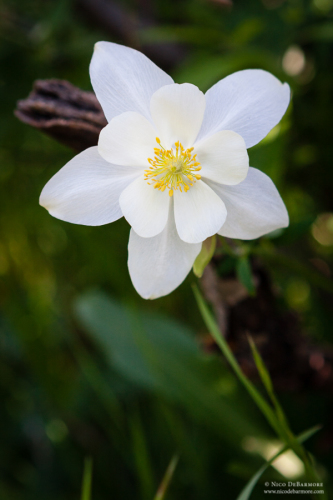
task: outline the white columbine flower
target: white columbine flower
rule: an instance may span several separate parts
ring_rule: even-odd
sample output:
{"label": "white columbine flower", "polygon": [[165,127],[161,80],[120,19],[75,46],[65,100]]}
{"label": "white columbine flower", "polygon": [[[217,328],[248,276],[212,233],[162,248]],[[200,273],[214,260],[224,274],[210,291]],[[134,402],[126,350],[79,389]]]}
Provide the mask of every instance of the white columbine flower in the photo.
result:
{"label": "white columbine flower", "polygon": [[280,120],[288,107],[291,89],[269,73],[261,70],[246,70],[237,72],[221,80],[204,95],[196,86],[189,84],[175,84],[171,78],[140,52],[114,43],[98,42],[89,68],[92,84],[109,124],[100,133],[98,146],[89,148],[72,159],[48,182],[41,193],[40,202],[53,216],[72,223],[95,226],[110,223],[124,216],[131,226],[128,265],[132,283],[143,298],[156,298],[170,293],[185,279],[201,249],[202,241],[216,233],[227,237],[248,240],[288,225],[288,214],[279,194],[271,179],[260,171],[249,166],[247,149],[261,141]]}

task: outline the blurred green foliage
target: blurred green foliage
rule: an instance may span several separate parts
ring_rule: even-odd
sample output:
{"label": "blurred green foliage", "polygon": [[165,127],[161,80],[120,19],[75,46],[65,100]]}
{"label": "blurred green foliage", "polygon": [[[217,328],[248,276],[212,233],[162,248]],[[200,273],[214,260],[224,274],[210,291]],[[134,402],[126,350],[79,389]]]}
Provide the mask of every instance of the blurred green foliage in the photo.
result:
{"label": "blurred green foliage", "polygon": [[[92,455],[94,461],[92,499],[122,498],[153,499],[171,457],[176,453],[181,456],[166,498],[234,499],[263,462],[262,456],[245,445],[249,438],[271,439],[271,432],[242,388],[218,358],[200,351],[195,336],[206,331],[198,312],[189,284],[196,279],[192,275],[170,296],[149,303],[141,299],[133,289],[127,270],[128,224],[123,220],[98,228],[71,225],[53,218],[38,205],[39,194],[46,181],[72,157],[74,153],[18,121],[12,114],[17,100],[27,96],[35,79],[63,78],[82,88],[90,89],[88,67],[95,41],[103,39],[124,44],[124,40],[92,24],[76,1],[8,0],[0,4],[0,87],[1,91],[0,144],[0,389],[1,399],[0,498],[6,500],[62,500],[79,498],[85,457]],[[290,307],[299,313],[308,332],[316,342],[332,342],[332,301],[330,276],[333,263],[333,143],[332,139],[333,71],[333,0],[239,0],[228,10],[217,0],[118,1],[137,15],[154,14],[158,24],[140,30],[134,38],[138,47],[146,43],[173,42],[185,45],[185,59],[170,70],[176,82],[188,81],[205,90],[232,71],[253,67],[266,69],[290,84],[294,96],[287,115],[262,143],[249,150],[251,165],[267,173],[275,181],[290,212],[290,228],[251,244],[270,269],[281,298],[281,308]],[[324,427],[324,437],[315,436],[309,445],[322,466],[327,493],[332,489],[332,402],[328,394],[281,394],[283,405],[296,434],[320,422]],[[263,479],[284,478],[273,467],[265,472]],[[231,255],[221,273],[240,266]],[[238,270],[245,280],[250,280],[246,260]],[[263,499],[263,489],[258,485],[251,498]],[[286,258],[273,258],[276,251]]]}

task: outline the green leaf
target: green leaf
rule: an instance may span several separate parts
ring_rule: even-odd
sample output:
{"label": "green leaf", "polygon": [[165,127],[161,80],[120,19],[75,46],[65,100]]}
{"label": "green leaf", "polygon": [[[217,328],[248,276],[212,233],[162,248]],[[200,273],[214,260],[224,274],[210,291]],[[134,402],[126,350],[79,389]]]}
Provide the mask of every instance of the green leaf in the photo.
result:
{"label": "green leaf", "polygon": [[244,286],[247,290],[250,295],[255,295],[255,291],[256,291],[253,279],[251,267],[249,260],[247,256],[243,256],[239,258],[239,259],[236,266],[236,273],[239,280]]}
{"label": "green leaf", "polygon": [[84,465],[84,470],[82,482],[82,487],[81,500],[91,500],[91,496],[92,476],[92,469],[93,465],[92,458],[88,456],[85,460]]}
{"label": "green leaf", "polygon": [[[276,459],[290,448],[289,446],[285,446],[275,455],[257,471],[246,485],[239,495],[236,500],[248,500],[255,486],[262,475],[271,465]],[[316,426],[304,432],[296,438],[299,443],[304,442],[321,429],[321,426]]]}
{"label": "green leaf", "polygon": [[202,243],[202,248],[194,263],[193,267],[193,271],[196,276],[200,278],[203,274],[205,268],[208,264],[212,258],[214,254],[216,246],[216,235],[208,238]]}
{"label": "green leaf", "polygon": [[245,435],[262,435],[264,432],[261,425],[257,424],[254,416],[249,416],[246,402],[237,385],[230,391],[223,391],[223,387],[230,387],[230,372],[223,367],[218,359],[205,356],[199,347],[193,332],[183,325],[169,318],[146,311],[133,310],[123,306],[97,291],[82,295],[76,304],[76,315],[82,327],[91,334],[103,353],[110,367],[134,385],[144,390],[156,393],[182,406],[196,419],[215,430],[224,439],[234,446],[238,446]]}
{"label": "green leaf", "polygon": [[155,497],[154,496],[154,500],[164,500],[165,496],[166,493],[177,466],[179,458],[177,455],[174,455],[171,460],[169,464],[162,480],[159,487]]}

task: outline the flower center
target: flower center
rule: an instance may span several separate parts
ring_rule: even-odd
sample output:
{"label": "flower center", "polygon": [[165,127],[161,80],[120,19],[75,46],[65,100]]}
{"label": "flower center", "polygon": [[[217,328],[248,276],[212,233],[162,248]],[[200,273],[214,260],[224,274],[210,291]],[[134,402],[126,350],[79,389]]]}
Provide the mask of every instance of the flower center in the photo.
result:
{"label": "flower center", "polygon": [[153,184],[155,189],[159,189],[162,193],[165,189],[169,189],[169,197],[173,196],[175,190],[187,192],[196,181],[201,179],[200,175],[196,173],[202,169],[196,158],[196,154],[192,155],[194,148],[185,149],[179,141],[175,143],[175,149],[166,150],[161,144],[160,140],[157,136],[156,141],[159,147],[154,148],[154,159],[148,158],[150,165],[149,169],[145,170],[145,179],[149,185]]}

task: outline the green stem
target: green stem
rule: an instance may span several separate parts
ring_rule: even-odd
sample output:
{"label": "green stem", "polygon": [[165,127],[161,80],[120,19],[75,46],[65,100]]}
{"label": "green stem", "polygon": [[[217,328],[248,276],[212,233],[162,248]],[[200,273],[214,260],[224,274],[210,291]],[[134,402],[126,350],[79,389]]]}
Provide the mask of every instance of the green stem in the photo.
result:
{"label": "green stem", "polygon": [[154,500],[164,500],[165,496],[166,493],[178,463],[179,457],[176,455],[174,455],[171,460],[169,464],[162,480],[159,487],[155,497],[154,496]]}
{"label": "green stem", "polygon": [[92,459],[93,458],[89,457],[85,459],[84,468],[84,470],[82,482],[82,487],[81,500],[91,500],[92,475],[92,470],[93,464]]}

